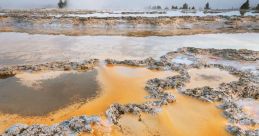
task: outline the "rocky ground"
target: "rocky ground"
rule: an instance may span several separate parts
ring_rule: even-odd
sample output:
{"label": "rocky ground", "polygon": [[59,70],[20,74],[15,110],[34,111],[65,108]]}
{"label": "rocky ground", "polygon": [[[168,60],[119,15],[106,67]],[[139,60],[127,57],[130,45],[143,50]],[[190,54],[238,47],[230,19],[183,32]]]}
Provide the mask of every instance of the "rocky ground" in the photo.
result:
{"label": "rocky ground", "polygon": [[99,117],[95,116],[90,116],[90,117],[83,115],[84,116],[75,117],[69,120],[64,121],[58,124],[56,124],[52,126],[41,125],[37,125],[37,124],[29,126],[24,124],[17,124],[9,128],[3,136],[15,136],[19,135],[24,136],[43,135],[49,136],[58,135],[56,136],[67,135],[75,135],[80,132],[91,132],[92,130],[91,125],[100,123],[101,119]]}
{"label": "rocky ground", "polygon": [[[68,16],[71,14],[93,14],[97,11],[68,11],[64,10],[56,11],[58,10],[22,11],[13,11],[2,11],[3,14],[0,14],[0,32],[23,32],[35,34],[53,34],[76,35],[114,35],[137,36],[160,36],[181,35],[185,35],[209,33],[229,33],[252,32],[259,32],[259,16],[205,16],[203,17],[195,16],[161,17],[91,17],[83,17]],[[163,14],[158,12],[153,13],[152,12],[148,14]],[[122,14],[135,14],[131,13],[123,12]]]}
{"label": "rocky ground", "polygon": [[[195,56],[198,55],[208,55],[216,57],[220,57],[227,60],[231,60],[256,62],[259,58],[258,52],[249,50],[239,50],[225,49],[221,50],[217,49],[210,49],[188,48],[182,48],[175,52],[171,52],[164,56],[162,56],[160,61],[156,61],[149,58],[141,61],[133,60],[118,61],[114,60],[107,60],[108,64],[124,64],[134,66],[146,66],[151,69],[168,70],[168,69],[178,71],[180,74],[180,76],[170,77],[166,79],[153,79],[147,82],[147,91],[156,92],[156,91],[161,92],[161,90],[177,87],[176,88],[184,94],[194,97],[207,102],[213,102],[218,101],[224,103],[218,107],[224,110],[225,117],[229,119],[229,124],[226,128],[231,134],[236,135],[242,135],[255,136],[259,135],[259,129],[247,129],[254,126],[258,126],[258,123],[243,111],[242,107],[238,106],[235,102],[238,100],[246,98],[250,98],[258,100],[259,96],[259,91],[258,76],[246,71],[240,71],[235,68],[230,66],[226,66],[219,64],[208,64],[201,62],[198,59],[194,64],[188,65],[171,63],[171,60],[176,56],[180,54]],[[225,70],[234,75],[239,77],[240,80],[229,83],[222,83],[219,88],[213,88],[206,86],[199,88],[189,89],[185,89],[185,83],[189,81],[190,77],[188,74],[187,70],[191,68],[204,68],[202,67],[209,68],[213,67]]]}
{"label": "rocky ground", "polygon": [[85,71],[93,69],[96,65],[98,61],[97,59],[94,59],[90,60],[86,60],[82,62],[54,62],[43,64],[38,64],[32,65],[34,64],[28,65],[22,65],[5,67],[0,69],[0,79],[2,79],[14,76],[18,73],[21,72],[29,71],[30,72],[49,71],[68,71],[72,70],[81,71]]}
{"label": "rocky ground", "polygon": [[[234,135],[241,136],[259,136],[259,130],[257,127],[259,123],[254,120],[251,116],[247,114],[242,107],[236,104],[236,100],[240,100],[247,98],[258,100],[259,96],[259,75],[243,70],[238,70],[237,68],[220,64],[209,64],[195,57],[199,55],[206,55],[221,58],[227,60],[231,60],[249,62],[256,64],[259,57],[259,51],[243,50],[229,50],[189,48],[182,48],[177,51],[168,53],[160,58],[160,60],[156,60],[152,58],[148,58],[143,60],[128,60],[120,61],[109,59],[105,60],[107,64],[114,65],[125,65],[147,67],[148,69],[165,70],[177,71],[179,75],[174,76],[163,79],[159,79],[157,78],[147,81],[145,89],[148,93],[147,102],[140,104],[112,104],[108,110],[107,108],[106,115],[107,119],[112,123],[116,125],[120,125],[118,122],[120,118],[124,114],[129,113],[134,114],[139,116],[139,121],[142,121],[141,114],[142,112],[153,114],[159,112],[161,106],[175,102],[177,100],[174,95],[164,91],[168,89],[175,88],[183,94],[194,97],[206,102],[219,102],[222,104],[218,107],[224,111],[224,115],[229,121],[226,127],[227,131]],[[75,135],[80,132],[90,132],[91,128],[88,124],[100,122],[98,117],[89,117],[83,116],[81,117],[76,117],[68,121],[52,126],[34,125],[30,126],[19,124],[7,129],[3,135],[10,135],[23,134],[27,135],[34,134],[58,134],[73,134]],[[200,88],[188,89],[185,88],[186,83],[190,82],[190,77],[188,70],[193,68],[218,68],[229,72],[229,73],[239,77],[239,80],[228,83],[223,83],[217,88],[213,88],[206,86]],[[37,71],[42,69],[55,70],[80,70],[91,69],[98,60],[90,60],[83,63],[59,62],[35,65],[15,66],[4,68],[1,69],[1,77],[4,78],[15,75],[16,71],[26,71],[24,70]],[[188,64],[174,63],[172,60],[178,55],[187,55],[194,58],[194,63]]]}

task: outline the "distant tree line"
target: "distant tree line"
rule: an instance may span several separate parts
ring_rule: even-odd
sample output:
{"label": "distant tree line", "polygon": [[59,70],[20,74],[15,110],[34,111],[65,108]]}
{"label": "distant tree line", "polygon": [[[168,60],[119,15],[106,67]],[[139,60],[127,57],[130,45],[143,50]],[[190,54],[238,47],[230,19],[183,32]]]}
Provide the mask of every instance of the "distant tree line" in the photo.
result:
{"label": "distant tree line", "polygon": [[[190,6],[186,3],[185,3],[180,7],[172,5],[171,8],[172,9],[194,9],[192,10],[197,9],[193,6]],[[162,9],[162,7],[158,5],[154,6],[149,7],[149,8],[154,9]],[[205,9],[210,9],[209,3],[206,3],[204,10]],[[170,8],[166,7],[163,9],[167,9],[166,10]]]}
{"label": "distant tree line", "polygon": [[172,5],[171,9],[179,9],[177,8],[179,7]]}
{"label": "distant tree line", "polygon": [[[173,5],[172,4],[171,9],[195,9],[195,8],[194,6],[190,6],[186,3],[185,3],[180,7]],[[250,9],[250,5],[249,0],[247,0],[241,5],[240,10],[246,10]],[[207,10],[211,9],[209,2],[207,2],[204,7],[205,10]],[[161,9],[163,8],[159,5],[155,5],[157,6],[153,6],[150,8],[155,9]],[[252,9],[256,10],[259,10],[259,4],[257,4],[257,6]],[[170,8],[166,7],[164,8],[167,10]]]}
{"label": "distant tree line", "polygon": [[[180,7],[179,9],[194,9],[196,8],[194,6],[190,6],[186,3],[184,3],[182,7]],[[172,9],[177,9],[179,7],[173,5],[171,8]]]}

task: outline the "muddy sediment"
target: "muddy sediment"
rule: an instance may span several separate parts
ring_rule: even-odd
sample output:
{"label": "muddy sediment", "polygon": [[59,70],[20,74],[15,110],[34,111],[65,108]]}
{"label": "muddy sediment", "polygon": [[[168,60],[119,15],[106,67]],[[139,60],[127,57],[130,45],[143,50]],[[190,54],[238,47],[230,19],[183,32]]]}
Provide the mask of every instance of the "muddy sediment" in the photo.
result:
{"label": "muddy sediment", "polygon": [[[157,17],[110,17],[80,17],[67,16],[70,14],[80,14],[84,11],[71,11],[62,13],[58,13],[51,11],[46,11],[38,12],[34,13],[33,11],[21,12],[16,12],[11,12],[0,15],[0,32],[24,32],[34,34],[51,34],[78,35],[113,35],[136,36],[162,36],[183,35],[217,33],[232,33],[255,32],[259,31],[259,16],[231,16],[233,17],[225,16],[205,16],[201,17],[197,16],[187,16],[169,17],[165,16]],[[89,11],[85,14],[93,14],[95,11]],[[52,15],[50,14],[61,14],[59,15]]]}
{"label": "muddy sediment", "polygon": [[[248,71],[242,71],[230,66],[226,66],[221,64],[209,64],[200,60],[194,56],[201,55],[207,55],[222,58],[227,60],[246,61],[256,62],[258,59],[258,51],[242,50],[220,50],[210,49],[188,48],[182,48],[177,51],[168,53],[160,58],[160,60],[156,60],[152,58],[148,58],[143,60],[130,60],[120,61],[109,59],[105,62],[110,65],[125,65],[145,67],[154,70],[167,70],[179,72],[179,75],[171,76],[163,79],[157,78],[151,79],[146,82],[145,89],[148,93],[147,100],[152,100],[138,104],[112,104],[106,111],[106,117],[114,124],[119,125],[120,118],[124,115],[130,113],[138,115],[140,121],[142,120],[141,115],[144,113],[156,114],[160,108],[171,103],[173,103],[178,100],[174,95],[166,90],[171,89],[176,89],[182,94],[194,97],[206,102],[221,102],[222,104],[220,107],[224,112],[225,117],[229,120],[229,122],[226,128],[232,135],[250,135],[254,136],[258,135],[258,123],[248,115],[244,111],[242,107],[236,105],[236,101],[248,98],[258,100],[259,92],[258,75],[255,74]],[[211,87],[207,86],[196,88],[186,89],[187,82],[190,82],[191,77],[188,70],[193,69],[200,69],[203,68],[215,68],[226,71],[238,78],[239,80],[220,84],[219,87]],[[175,63],[172,61],[178,54],[184,55],[188,55],[197,59],[191,64],[183,64]],[[17,128],[21,127],[19,125],[12,127],[5,132],[5,136],[14,133],[10,130],[19,130],[17,133],[22,133],[24,130],[28,131],[32,128],[25,126],[22,131]],[[44,129],[35,129],[33,128],[39,128],[31,126],[38,134],[46,133],[38,130],[46,130]],[[74,133],[81,132],[87,132],[88,129],[82,129],[81,128],[77,131],[73,131]],[[70,70],[66,69],[62,66],[62,70]],[[8,73],[14,71],[9,69]],[[17,71],[17,68],[13,69]],[[62,132],[64,130],[58,130]]]}

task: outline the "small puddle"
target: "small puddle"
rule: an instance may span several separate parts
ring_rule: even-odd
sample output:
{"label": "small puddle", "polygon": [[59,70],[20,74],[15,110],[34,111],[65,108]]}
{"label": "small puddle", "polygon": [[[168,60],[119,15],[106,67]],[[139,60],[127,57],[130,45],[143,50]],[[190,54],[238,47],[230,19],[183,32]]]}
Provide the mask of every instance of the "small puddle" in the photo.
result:
{"label": "small puddle", "polygon": [[29,73],[25,73],[19,74],[15,77],[9,78],[5,80],[0,80],[0,109],[1,113],[17,114],[25,116],[40,116],[45,115],[53,111],[64,107],[71,104],[91,98],[97,95],[99,90],[99,86],[97,80],[96,81],[97,72],[96,70],[88,72],[82,73],[71,73],[57,72]]}
{"label": "small puddle", "polygon": [[200,69],[192,69],[188,71],[191,78],[190,83],[187,83],[186,88],[191,89],[200,87],[207,86],[214,88],[218,87],[221,83],[228,83],[233,81],[237,81],[238,79],[238,78],[232,75],[228,72],[223,70],[221,70],[217,68],[202,68]]}
{"label": "small puddle", "polygon": [[[27,85],[20,82],[19,88],[17,88],[15,97],[23,97],[31,100],[32,94],[46,92],[57,94],[56,100],[58,101],[63,100],[63,96],[67,101],[73,93],[79,91],[73,87],[78,86],[77,82],[80,82],[82,87],[88,86],[82,93],[78,93],[84,98],[89,98],[84,96],[90,96],[88,90],[93,89],[92,84],[96,84],[95,91],[90,92],[96,94],[96,88],[100,87],[100,91],[97,96],[90,100],[69,105],[65,105],[62,109],[57,110],[43,116],[24,116],[13,114],[0,114],[0,131],[2,131],[16,123],[35,124],[45,124],[49,125],[57,123],[75,116],[86,114],[87,115],[98,115],[105,119],[105,112],[110,105],[114,103],[126,104],[129,103],[142,103],[148,101],[148,99],[143,98],[148,95],[144,89],[146,81],[153,78],[163,78],[178,74],[170,71],[155,71],[144,68],[137,67],[115,66],[106,66],[99,66],[96,71],[88,72],[79,74],[75,73],[64,74],[52,77],[46,81],[38,83],[42,88],[46,88],[45,83],[52,84],[61,82],[67,85],[59,84],[56,85],[56,90],[41,90],[41,88],[36,88],[28,94],[30,97],[18,92],[20,87],[34,88],[29,86],[32,84]],[[142,114],[142,121],[138,121],[138,117],[133,115],[123,115],[120,121],[121,128],[116,127],[116,126],[100,128],[94,128],[95,132],[94,135],[102,135],[106,134],[117,135],[168,135],[185,136],[189,135],[198,136],[202,135],[221,136],[229,135],[225,130],[226,121],[222,115],[220,110],[216,108],[216,104],[202,102],[196,99],[178,93],[174,90],[168,90],[176,96],[177,100],[176,102],[163,107],[161,112],[156,115]],[[13,78],[9,78],[5,80],[1,80],[1,84],[7,85],[11,80],[18,81],[17,77]],[[59,92],[60,88],[72,88],[68,93],[63,94]],[[27,81],[31,78],[19,78],[23,81]],[[17,112],[19,113],[22,108],[17,106]],[[51,105],[57,105],[53,101],[48,104]],[[71,80],[64,82],[70,77]],[[45,79],[41,76],[42,79]]]}
{"label": "small puddle", "polygon": [[[236,103],[243,108],[244,112],[248,115],[253,119],[254,119],[255,122],[259,123],[259,100],[249,99],[251,98],[245,98],[247,99],[242,99],[237,101]],[[259,128],[259,125],[258,126]]]}
{"label": "small puddle", "polygon": [[172,61],[173,63],[177,63],[182,64],[190,65],[194,63],[196,63],[194,62],[198,59],[194,58],[184,55],[180,55],[182,56],[176,56]]}

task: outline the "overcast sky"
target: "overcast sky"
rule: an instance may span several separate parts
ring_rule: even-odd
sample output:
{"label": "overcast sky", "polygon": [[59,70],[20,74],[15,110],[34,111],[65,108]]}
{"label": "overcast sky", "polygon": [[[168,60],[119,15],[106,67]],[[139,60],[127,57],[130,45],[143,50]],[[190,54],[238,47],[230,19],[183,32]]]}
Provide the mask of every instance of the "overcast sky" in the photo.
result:
{"label": "overcast sky", "polygon": [[[163,7],[167,7],[165,6],[171,7],[171,5],[181,6],[182,4],[186,2],[187,3],[191,6],[195,6],[196,8],[200,8],[204,7],[205,3],[209,2],[211,7],[214,8],[239,8],[242,3],[247,0],[68,0],[69,2],[69,8],[75,8],[96,9],[142,9],[151,5],[160,5]],[[57,7],[58,0],[0,0],[0,7],[3,8],[45,8],[52,7],[50,8]],[[259,0],[250,0],[250,5],[253,6],[259,4]]]}

